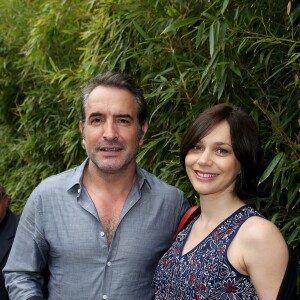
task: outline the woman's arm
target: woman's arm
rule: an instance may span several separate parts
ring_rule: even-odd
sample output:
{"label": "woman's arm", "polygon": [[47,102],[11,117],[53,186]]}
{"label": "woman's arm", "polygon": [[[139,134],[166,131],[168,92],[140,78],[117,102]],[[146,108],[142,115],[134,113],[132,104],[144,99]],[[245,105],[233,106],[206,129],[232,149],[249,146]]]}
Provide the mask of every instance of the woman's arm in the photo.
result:
{"label": "woman's arm", "polygon": [[249,275],[258,294],[260,300],[267,300],[276,299],[287,267],[289,254],[287,245],[281,233],[273,223],[260,217],[251,217],[242,227],[242,255],[246,271]]}

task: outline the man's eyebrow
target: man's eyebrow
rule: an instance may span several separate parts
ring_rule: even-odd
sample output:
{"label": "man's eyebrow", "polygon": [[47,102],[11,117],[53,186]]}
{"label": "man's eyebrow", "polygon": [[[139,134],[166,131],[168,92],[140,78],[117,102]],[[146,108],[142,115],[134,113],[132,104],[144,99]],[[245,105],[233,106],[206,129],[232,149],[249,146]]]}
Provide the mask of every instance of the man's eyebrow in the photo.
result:
{"label": "man's eyebrow", "polygon": [[128,118],[132,120],[133,120],[133,117],[131,115],[127,114],[118,114],[114,117],[121,118]]}
{"label": "man's eyebrow", "polygon": [[97,116],[102,116],[103,114],[99,112],[93,112],[87,117],[90,118]]}
{"label": "man's eyebrow", "polygon": [[[133,120],[133,117],[129,114],[117,114],[113,116],[116,118],[127,118]],[[90,118],[102,116],[104,115],[103,113],[99,112],[93,112],[87,117]]]}

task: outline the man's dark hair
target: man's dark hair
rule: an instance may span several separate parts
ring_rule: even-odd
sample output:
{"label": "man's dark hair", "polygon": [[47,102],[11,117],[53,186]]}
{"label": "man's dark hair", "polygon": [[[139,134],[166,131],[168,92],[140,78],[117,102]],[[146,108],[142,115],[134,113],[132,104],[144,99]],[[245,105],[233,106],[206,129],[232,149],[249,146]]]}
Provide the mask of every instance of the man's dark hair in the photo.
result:
{"label": "man's dark hair", "polygon": [[81,90],[80,118],[83,124],[85,123],[86,119],[85,110],[87,99],[92,91],[98,86],[102,86],[113,87],[127,90],[134,95],[137,104],[138,112],[138,116],[139,126],[142,127],[146,123],[147,119],[147,106],[143,94],[141,87],[127,74],[110,71],[94,77],[89,80],[87,85]]}

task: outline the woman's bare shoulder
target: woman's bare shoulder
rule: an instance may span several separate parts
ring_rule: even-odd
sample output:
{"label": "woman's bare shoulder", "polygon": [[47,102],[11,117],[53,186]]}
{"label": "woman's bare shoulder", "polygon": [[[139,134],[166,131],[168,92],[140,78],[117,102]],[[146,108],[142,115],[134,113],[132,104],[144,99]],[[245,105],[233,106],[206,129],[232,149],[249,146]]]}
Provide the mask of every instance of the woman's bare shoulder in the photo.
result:
{"label": "woman's bare shoulder", "polygon": [[258,216],[253,216],[246,221],[240,228],[239,237],[241,256],[248,274],[249,274],[258,293],[261,299],[269,299],[274,296],[278,292],[280,284],[284,275],[288,261],[288,249],[286,241],[278,228],[270,221]]}
{"label": "woman's bare shoulder", "polygon": [[247,221],[245,221],[240,230],[242,235],[245,240],[251,243],[256,242],[263,242],[273,240],[280,240],[284,242],[284,239],[279,229],[275,224],[268,220],[262,217],[258,216],[252,216],[254,217],[250,217]]}

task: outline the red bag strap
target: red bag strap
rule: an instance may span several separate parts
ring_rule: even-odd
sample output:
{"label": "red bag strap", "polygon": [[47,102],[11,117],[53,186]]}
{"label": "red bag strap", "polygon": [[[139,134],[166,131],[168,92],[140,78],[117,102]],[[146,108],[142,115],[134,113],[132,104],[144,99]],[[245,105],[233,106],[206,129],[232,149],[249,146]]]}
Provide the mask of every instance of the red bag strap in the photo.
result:
{"label": "red bag strap", "polygon": [[182,229],[191,216],[201,207],[198,206],[193,206],[189,208],[185,213],[181,219],[175,234],[174,236],[174,240],[177,235]]}

